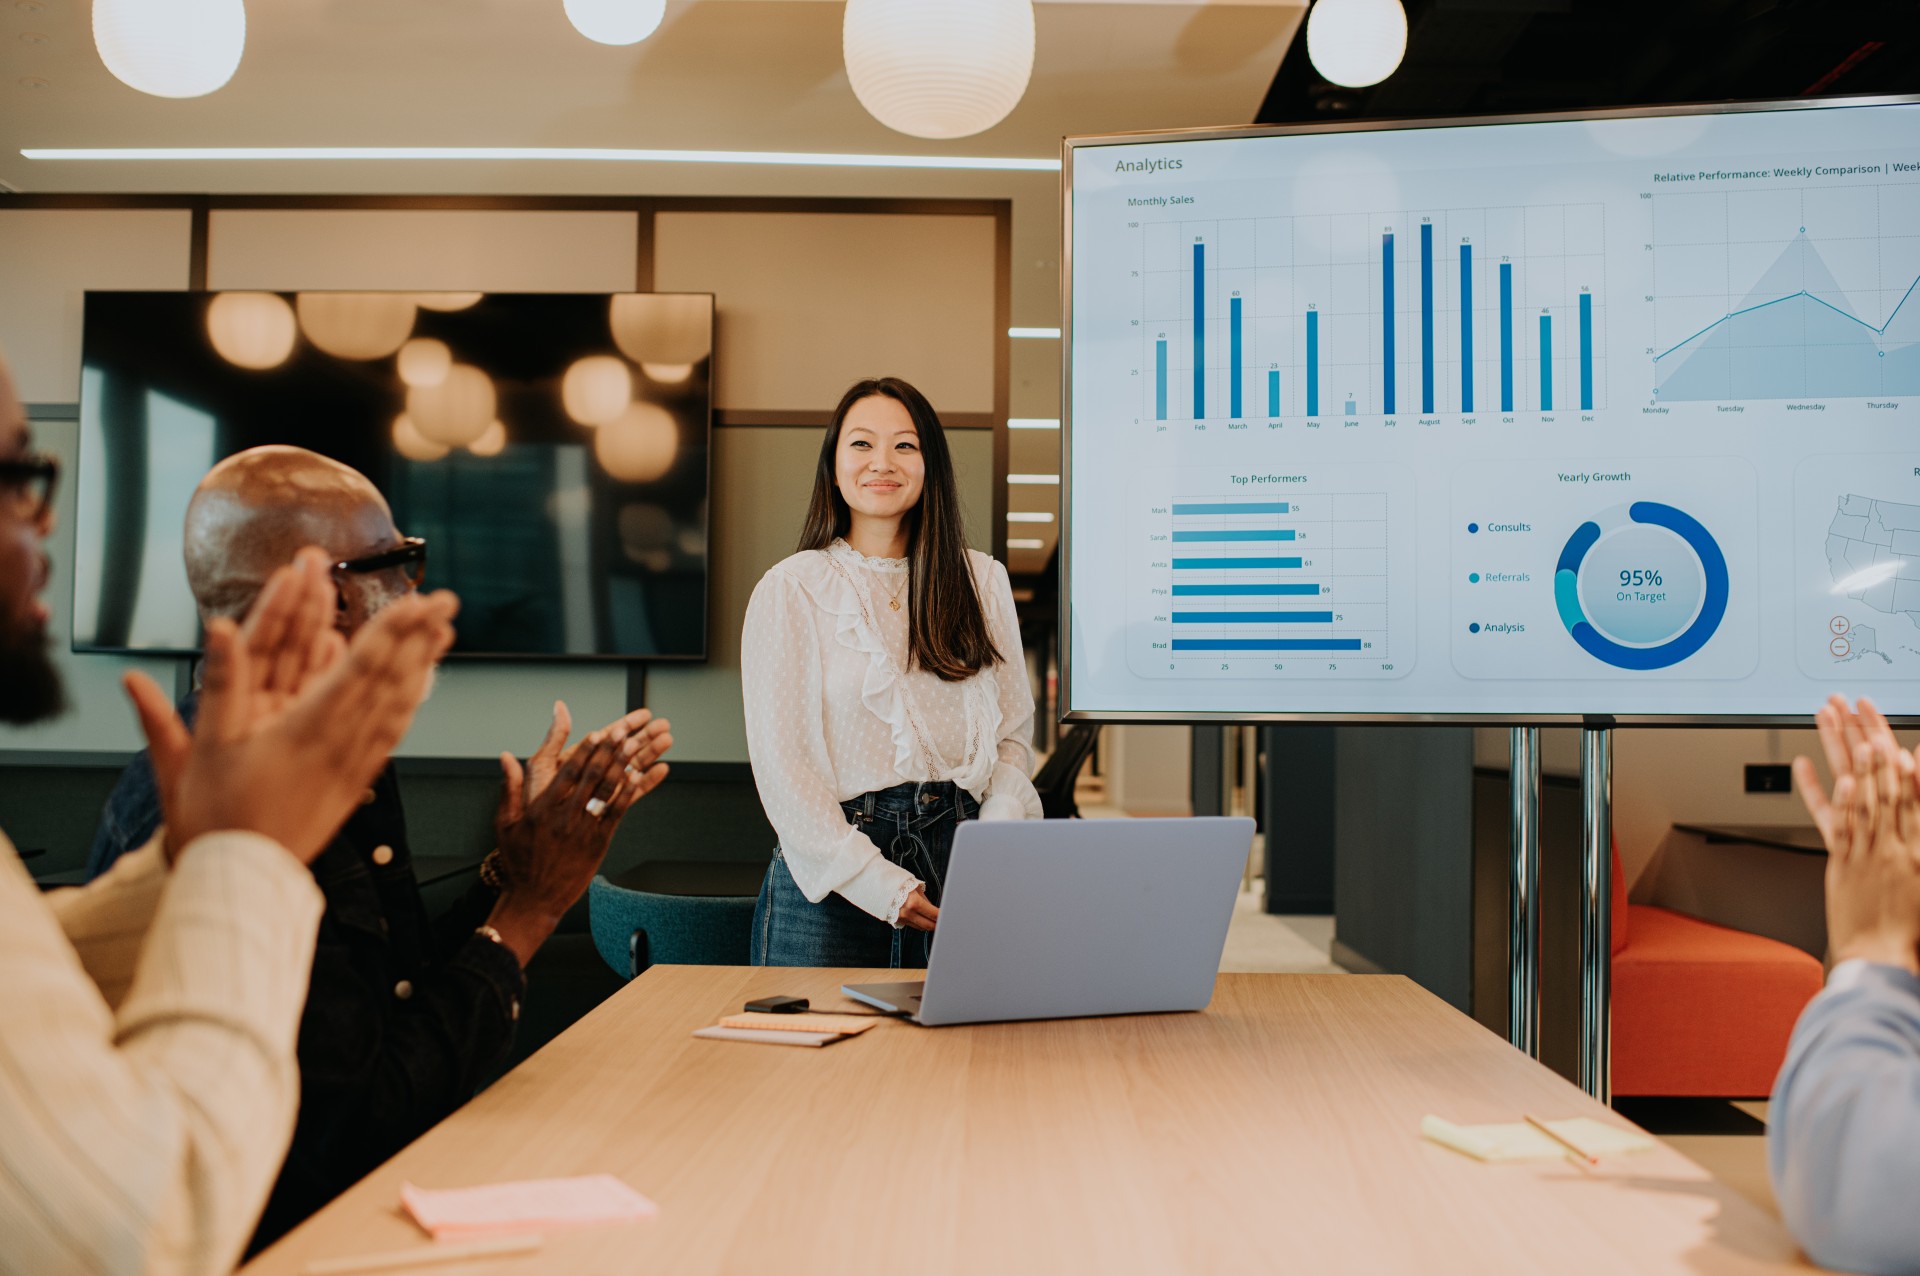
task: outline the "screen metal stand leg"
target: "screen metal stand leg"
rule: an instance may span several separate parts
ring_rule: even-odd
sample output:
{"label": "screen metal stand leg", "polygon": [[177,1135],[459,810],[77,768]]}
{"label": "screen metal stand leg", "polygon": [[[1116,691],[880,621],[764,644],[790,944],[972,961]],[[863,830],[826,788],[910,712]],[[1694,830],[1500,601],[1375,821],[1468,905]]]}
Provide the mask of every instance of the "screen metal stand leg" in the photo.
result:
{"label": "screen metal stand leg", "polygon": [[1511,841],[1509,939],[1509,1042],[1533,1058],[1539,1058],[1540,961],[1538,890],[1539,875],[1540,743],[1539,728],[1514,728],[1510,732]]}
{"label": "screen metal stand leg", "polygon": [[1579,1070],[1580,1085],[1587,1093],[1605,1104],[1611,1100],[1610,1047],[1611,957],[1611,804],[1612,766],[1610,730],[1587,728],[1581,734],[1582,818],[1581,1024]]}

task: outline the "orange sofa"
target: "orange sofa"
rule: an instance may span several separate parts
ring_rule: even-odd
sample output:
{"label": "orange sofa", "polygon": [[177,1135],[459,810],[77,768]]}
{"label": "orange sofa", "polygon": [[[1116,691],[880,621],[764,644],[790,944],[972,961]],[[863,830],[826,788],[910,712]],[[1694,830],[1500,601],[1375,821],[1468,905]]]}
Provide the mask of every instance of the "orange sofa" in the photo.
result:
{"label": "orange sofa", "polygon": [[1770,1092],[1798,1015],[1824,983],[1823,963],[1803,951],[1775,940],[1709,923],[1658,906],[1629,904],[1616,846],[1613,859],[1612,928],[1612,1091],[1617,1095],[1764,1097]]}

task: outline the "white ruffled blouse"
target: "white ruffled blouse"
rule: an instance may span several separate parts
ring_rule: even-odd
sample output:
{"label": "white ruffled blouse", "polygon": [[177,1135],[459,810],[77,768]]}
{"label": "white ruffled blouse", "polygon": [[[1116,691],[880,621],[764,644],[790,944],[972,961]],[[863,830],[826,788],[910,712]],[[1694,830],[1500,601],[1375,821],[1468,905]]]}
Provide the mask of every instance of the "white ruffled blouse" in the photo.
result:
{"label": "white ruffled blouse", "polygon": [[1040,800],[1030,780],[1034,710],[1007,573],[1000,563],[976,551],[966,551],[991,637],[1002,660],[957,683],[908,665],[908,561],[865,557],[839,539],[827,550],[798,552],[769,569],[751,596],[742,634],[742,672],[747,742],[757,787],[794,881],[813,903],[834,892],[891,925],[920,879],[887,859],[863,831],[848,823],[838,804],[870,792],[909,782],[951,781],[982,803],[981,818],[1041,818]]}

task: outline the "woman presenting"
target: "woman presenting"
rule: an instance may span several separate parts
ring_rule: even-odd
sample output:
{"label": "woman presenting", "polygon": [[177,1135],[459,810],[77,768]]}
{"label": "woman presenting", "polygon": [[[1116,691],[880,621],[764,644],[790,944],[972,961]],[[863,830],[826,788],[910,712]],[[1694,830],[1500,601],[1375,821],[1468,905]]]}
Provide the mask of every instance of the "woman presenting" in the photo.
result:
{"label": "woman presenting", "polygon": [[927,963],[954,831],[965,818],[1041,818],[1040,800],[1029,779],[1034,712],[1006,570],[990,557],[966,548],[952,463],[939,419],[922,393],[896,377],[858,382],[842,397],[823,442],[799,551],[770,569],[753,592],[744,623],[742,657],[746,728],[756,785],[779,842],[757,902],[752,943],[755,965],[919,968]]}

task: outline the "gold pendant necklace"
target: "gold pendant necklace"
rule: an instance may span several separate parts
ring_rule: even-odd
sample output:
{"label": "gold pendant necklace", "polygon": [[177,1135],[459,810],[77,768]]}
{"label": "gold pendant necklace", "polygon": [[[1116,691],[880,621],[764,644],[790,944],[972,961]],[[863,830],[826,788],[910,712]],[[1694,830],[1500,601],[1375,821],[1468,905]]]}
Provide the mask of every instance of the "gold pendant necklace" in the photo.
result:
{"label": "gold pendant necklace", "polygon": [[896,612],[901,609],[901,604],[898,590],[889,590],[889,609]]}

